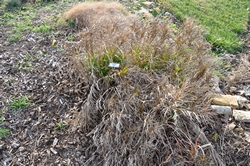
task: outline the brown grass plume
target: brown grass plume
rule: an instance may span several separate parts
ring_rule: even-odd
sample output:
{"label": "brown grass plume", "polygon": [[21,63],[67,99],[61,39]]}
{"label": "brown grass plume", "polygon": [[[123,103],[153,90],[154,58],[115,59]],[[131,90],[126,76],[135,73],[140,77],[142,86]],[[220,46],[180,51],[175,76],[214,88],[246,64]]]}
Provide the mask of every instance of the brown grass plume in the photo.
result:
{"label": "brown grass plume", "polygon": [[68,11],[64,13],[63,14],[63,18],[67,20],[68,19],[72,19],[76,22],[75,23],[78,28],[83,27],[88,27],[92,26],[96,24],[100,25],[104,22],[108,22],[121,19],[124,21],[124,18],[129,15],[129,14],[124,7],[120,4],[116,2],[108,2],[110,3],[104,2],[84,2],[73,7]]}
{"label": "brown grass plume", "polygon": [[[76,40],[65,42],[67,53],[71,58],[76,73],[89,80],[89,93],[84,101],[74,130],[83,130],[91,139],[92,143],[87,145],[89,150],[83,165],[136,165],[223,165],[220,157],[205,135],[202,128],[211,125],[208,116],[203,114],[207,109],[210,103],[206,98],[206,93],[209,89],[208,81],[211,74],[212,58],[209,52],[210,47],[200,32],[200,28],[191,20],[185,21],[181,27],[173,28],[169,22],[158,18],[153,20],[143,21],[130,14],[119,4],[114,2],[110,3],[98,2],[94,3],[84,3],[76,6],[63,14],[64,19],[74,19],[79,30]],[[114,70],[108,67],[110,62],[120,63],[120,69]]]}

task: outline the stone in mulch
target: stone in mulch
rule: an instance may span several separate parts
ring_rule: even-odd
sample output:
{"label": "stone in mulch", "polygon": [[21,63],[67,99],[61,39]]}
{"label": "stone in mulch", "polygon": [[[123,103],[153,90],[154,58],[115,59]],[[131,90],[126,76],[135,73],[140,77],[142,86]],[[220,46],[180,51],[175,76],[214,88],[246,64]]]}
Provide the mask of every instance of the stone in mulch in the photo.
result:
{"label": "stone in mulch", "polygon": [[236,120],[243,122],[250,122],[250,111],[237,110],[233,110],[233,116],[235,119]]}
{"label": "stone in mulch", "polygon": [[215,105],[211,105],[211,108],[216,111],[217,114],[232,115],[233,113],[232,107],[228,106],[223,106]]}
{"label": "stone in mulch", "polygon": [[[217,114],[232,115],[235,119],[235,120],[243,122],[250,122],[250,111],[246,110],[238,110],[243,106],[247,106],[248,104],[247,105],[248,100],[244,97],[236,95],[215,95],[215,96],[212,101],[213,101],[214,104],[218,104],[216,105],[211,105],[211,107]],[[232,109],[235,108],[237,109]]]}
{"label": "stone in mulch", "polygon": [[213,101],[214,104],[222,106],[230,106],[234,108],[239,108],[239,104],[242,104],[247,102],[248,100],[245,98],[241,96],[233,95],[215,95],[215,96],[212,101]]}

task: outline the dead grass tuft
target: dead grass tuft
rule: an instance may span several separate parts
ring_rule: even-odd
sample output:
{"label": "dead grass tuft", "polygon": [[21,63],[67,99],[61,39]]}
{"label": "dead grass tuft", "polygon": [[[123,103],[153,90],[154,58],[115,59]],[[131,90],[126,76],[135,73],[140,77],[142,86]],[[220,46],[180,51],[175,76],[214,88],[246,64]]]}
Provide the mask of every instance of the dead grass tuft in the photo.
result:
{"label": "dead grass tuft", "polygon": [[[204,39],[200,33],[200,29],[192,20],[188,20],[178,29],[172,29],[168,22],[160,19],[142,21],[133,16],[121,14],[116,17],[112,17],[114,13],[119,12],[122,7],[116,3],[115,11],[111,13],[108,9],[110,4],[101,3],[102,7],[95,11],[99,5],[89,4],[82,4],[70,10],[67,18],[75,18],[82,19],[78,24],[87,27],[79,31],[77,40],[73,42],[64,42],[75,70],[80,76],[89,78],[90,87],[88,97],[84,102],[77,122],[73,129],[81,128],[95,143],[89,147],[90,153],[85,165],[213,165],[223,165],[222,160],[206,137],[201,127],[211,124],[208,115],[204,114],[208,107],[209,101],[206,97],[206,92],[210,89],[208,84],[213,58],[209,55],[210,46]],[[113,70],[107,66],[111,61],[121,64],[120,70]],[[92,19],[96,16],[88,10],[102,14],[105,19],[100,18]],[[88,20],[86,24],[85,17]]]}
{"label": "dead grass tuft", "polygon": [[103,2],[87,2],[76,5],[68,11],[64,13],[63,13],[62,17],[67,20],[71,19],[75,21],[75,26],[80,29],[93,26],[95,24],[99,24],[97,25],[102,26],[103,23],[107,21],[107,23],[112,19],[119,20],[119,18],[124,17],[124,16],[129,14],[122,5],[116,2],[109,2],[111,3]]}

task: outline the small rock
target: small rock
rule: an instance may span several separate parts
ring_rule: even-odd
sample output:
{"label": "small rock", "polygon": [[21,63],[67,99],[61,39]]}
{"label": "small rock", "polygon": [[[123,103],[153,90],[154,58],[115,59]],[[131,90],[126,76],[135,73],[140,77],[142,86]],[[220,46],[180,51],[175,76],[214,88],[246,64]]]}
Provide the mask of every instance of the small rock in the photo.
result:
{"label": "small rock", "polygon": [[238,102],[241,103],[247,102],[247,99],[241,96],[223,95],[216,95],[213,99],[213,103],[217,105],[224,106],[231,106],[235,108],[239,108]]}
{"label": "small rock", "polygon": [[237,101],[241,104],[248,102],[248,100],[244,97],[238,95],[234,96],[236,97]]}
{"label": "small rock", "polygon": [[243,122],[250,122],[250,111],[235,110],[233,110],[233,117],[237,120]]}
{"label": "small rock", "polygon": [[221,106],[232,106],[238,108],[238,104],[237,100],[234,96],[228,95],[215,95],[217,96],[213,98],[213,103],[214,103]]}
{"label": "small rock", "polygon": [[225,106],[211,105],[212,109],[216,111],[217,114],[232,115],[233,111],[232,113],[232,108],[229,106]]}

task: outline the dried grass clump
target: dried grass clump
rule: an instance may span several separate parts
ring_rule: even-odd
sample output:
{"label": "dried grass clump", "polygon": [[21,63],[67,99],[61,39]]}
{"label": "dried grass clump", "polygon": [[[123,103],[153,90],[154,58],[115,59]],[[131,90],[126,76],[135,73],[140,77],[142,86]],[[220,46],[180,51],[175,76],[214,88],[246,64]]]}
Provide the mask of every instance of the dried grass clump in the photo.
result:
{"label": "dried grass clump", "polygon": [[90,28],[86,28],[79,32],[77,42],[65,42],[66,47],[71,55],[74,54],[74,60],[76,65],[82,72],[86,73],[86,70],[92,69],[98,76],[107,76],[111,70],[108,66],[108,62],[114,62],[121,63],[121,69],[137,66],[145,70],[157,70],[167,72],[172,80],[179,83],[183,81],[187,78],[198,79],[209,73],[210,67],[212,64],[211,58],[208,54],[209,46],[200,34],[200,29],[190,20],[186,21],[179,30],[174,29],[170,27],[168,22],[159,19],[151,20],[146,23],[137,19],[134,17],[123,17],[122,21],[111,20],[110,22],[103,21],[101,25],[95,24]]}
{"label": "dried grass clump", "polygon": [[62,18],[66,20],[73,20],[76,28],[80,29],[93,26],[95,24],[99,24],[97,25],[102,26],[103,23],[108,24],[111,19],[113,20],[117,20],[122,17],[126,16],[129,14],[122,5],[116,2],[108,2],[110,3],[104,2],[86,2],[77,5],[73,7],[68,11],[62,14]]}
{"label": "dried grass clump", "polygon": [[[206,137],[201,128],[206,125],[213,125],[210,121],[208,115],[204,114],[209,106],[209,101],[206,97],[206,93],[209,89],[208,81],[210,77],[211,66],[213,61],[209,53],[209,46],[200,33],[200,28],[189,19],[178,30],[170,28],[169,23],[160,19],[150,20],[145,22],[133,17],[122,15],[120,20],[109,18],[108,22],[104,20],[95,22],[78,33],[78,40],[73,42],[65,42],[68,54],[72,55],[71,60],[75,71],[81,76],[89,78],[90,87],[88,96],[82,105],[78,120],[73,128],[75,130],[79,127],[91,137],[94,144],[89,145],[89,155],[85,165],[200,165],[223,165],[222,160]],[[109,62],[116,62],[121,64],[120,70],[113,70],[108,67]],[[84,14],[83,17],[92,17],[90,12],[90,16]]]}

